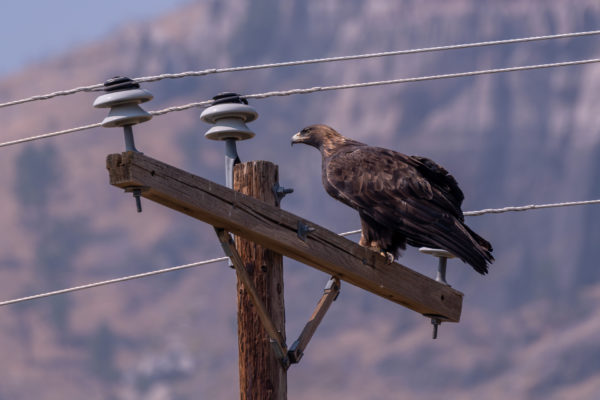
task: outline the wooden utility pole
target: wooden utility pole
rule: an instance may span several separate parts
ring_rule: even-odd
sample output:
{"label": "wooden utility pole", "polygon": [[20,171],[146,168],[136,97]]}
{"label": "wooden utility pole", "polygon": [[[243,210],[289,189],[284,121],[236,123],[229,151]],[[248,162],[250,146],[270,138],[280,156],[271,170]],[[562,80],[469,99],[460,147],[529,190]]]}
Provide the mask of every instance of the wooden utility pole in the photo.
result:
{"label": "wooden utility pole", "polygon": [[[239,278],[237,284],[239,363],[240,400],[285,400],[287,396],[287,374],[280,358],[276,357],[273,345],[256,311],[256,306]],[[258,295],[285,344],[285,322],[282,255],[267,249],[236,235],[236,247]],[[278,182],[278,167],[272,163],[264,161],[255,161],[236,165],[234,169],[234,190],[263,201],[269,205],[278,206],[278,201],[273,189]]]}

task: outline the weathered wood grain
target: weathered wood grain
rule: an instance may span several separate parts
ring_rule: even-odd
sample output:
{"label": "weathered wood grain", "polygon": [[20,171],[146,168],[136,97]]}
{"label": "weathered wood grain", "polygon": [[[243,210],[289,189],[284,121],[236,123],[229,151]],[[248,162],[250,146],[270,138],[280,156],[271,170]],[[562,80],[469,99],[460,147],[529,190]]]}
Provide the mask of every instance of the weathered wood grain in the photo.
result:
{"label": "weathered wood grain", "polygon": [[[285,342],[285,317],[283,275],[283,260],[281,255],[242,237],[236,236],[235,243],[242,266],[238,269],[238,325],[240,396],[241,400],[283,400],[287,398],[287,365],[282,364],[282,357],[287,357],[287,350]],[[234,190],[275,206],[277,201],[271,189],[278,180],[278,168],[274,163],[262,161],[239,164],[235,166],[233,182]],[[277,342],[271,344],[269,335]],[[280,350],[275,353],[274,344]]]}
{"label": "weathered wood grain", "polygon": [[[452,322],[459,322],[462,305],[462,293],[397,263],[387,264],[385,258],[310,221],[202,178],[138,153],[128,153],[108,155],[107,162],[111,184],[120,188],[139,186],[146,188],[142,193],[143,197],[245,238],[279,253],[321,270],[338,278],[423,314],[439,315],[442,319]],[[303,240],[297,236],[297,230],[299,221],[315,229]]]}
{"label": "weathered wood grain", "polygon": [[332,277],[308,322],[306,324],[297,340],[291,346],[288,354],[290,355],[290,362],[297,364],[302,357],[305,350],[316,330],[322,321],[329,308],[338,295],[340,290],[340,283],[339,279]]}

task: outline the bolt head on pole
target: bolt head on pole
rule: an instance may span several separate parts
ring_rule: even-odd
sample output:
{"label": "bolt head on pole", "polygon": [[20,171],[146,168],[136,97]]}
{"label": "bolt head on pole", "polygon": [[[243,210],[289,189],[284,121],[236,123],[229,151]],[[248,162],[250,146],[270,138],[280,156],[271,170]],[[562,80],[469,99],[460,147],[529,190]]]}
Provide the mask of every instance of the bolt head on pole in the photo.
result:
{"label": "bolt head on pole", "polygon": [[230,139],[237,140],[245,140],[253,138],[256,135],[246,125],[247,122],[251,122],[258,118],[258,114],[251,106],[247,105],[247,100],[240,98],[240,94],[230,93],[223,93],[213,97],[213,105],[209,107],[202,112],[200,117],[204,122],[214,125],[205,133],[205,137],[212,140],[226,140]]}
{"label": "bolt head on pole", "polygon": [[105,82],[105,90],[107,93],[100,96],[94,101],[93,106],[97,108],[110,108],[109,114],[102,122],[102,127],[120,127],[141,123],[151,119],[153,116],[141,108],[139,104],[152,100],[153,96],[150,92],[144,89],[140,89],[138,84],[128,78],[120,77],[116,77]]}

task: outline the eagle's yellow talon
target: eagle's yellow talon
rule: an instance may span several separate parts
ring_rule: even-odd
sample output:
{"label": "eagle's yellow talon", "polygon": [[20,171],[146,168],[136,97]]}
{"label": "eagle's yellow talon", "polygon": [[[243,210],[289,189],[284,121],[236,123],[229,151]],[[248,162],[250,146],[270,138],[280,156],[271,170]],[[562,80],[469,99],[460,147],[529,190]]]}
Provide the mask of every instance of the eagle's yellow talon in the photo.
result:
{"label": "eagle's yellow talon", "polygon": [[380,254],[384,257],[386,258],[386,264],[391,264],[394,262],[395,258],[393,254],[389,252],[387,252],[381,251]]}

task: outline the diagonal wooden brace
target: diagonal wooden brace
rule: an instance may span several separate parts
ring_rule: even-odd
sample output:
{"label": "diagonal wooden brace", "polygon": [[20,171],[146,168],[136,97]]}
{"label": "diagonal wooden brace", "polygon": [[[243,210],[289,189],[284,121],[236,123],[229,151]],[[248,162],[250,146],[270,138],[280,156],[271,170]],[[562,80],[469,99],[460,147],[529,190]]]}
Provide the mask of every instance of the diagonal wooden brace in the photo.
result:
{"label": "diagonal wooden brace", "polygon": [[288,353],[289,362],[293,364],[299,362],[303,355],[304,351],[329,308],[332,302],[336,300],[340,290],[340,280],[336,277],[331,277],[326,286],[324,292],[315,309],[310,319],[305,326],[297,340],[292,345]]}
{"label": "diagonal wooden brace", "polygon": [[238,252],[231,236],[228,232],[221,228],[215,228],[215,230],[225,254],[229,257],[237,273],[238,278],[240,279],[251,298],[257,313],[266,331],[269,336],[274,347],[274,351],[286,370],[289,366],[288,352],[285,342],[275,326],[257,292]]}

